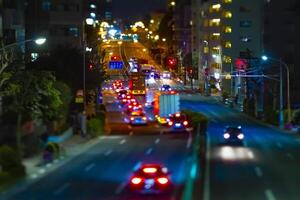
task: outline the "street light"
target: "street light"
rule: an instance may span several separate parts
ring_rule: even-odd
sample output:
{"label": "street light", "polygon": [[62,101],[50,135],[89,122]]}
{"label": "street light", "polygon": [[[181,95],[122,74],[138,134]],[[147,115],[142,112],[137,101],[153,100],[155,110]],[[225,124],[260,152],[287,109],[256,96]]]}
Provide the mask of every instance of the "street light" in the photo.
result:
{"label": "street light", "polygon": [[280,107],[279,124],[282,129],[284,126],[284,118],[283,101],[283,77],[282,66],[284,66],[287,72],[287,100],[288,118],[288,122],[291,122],[291,112],[290,95],[290,80],[289,69],[288,65],[284,62],[283,62],[281,58],[279,59],[274,58],[270,58],[265,55],[264,55],[260,58],[264,61],[266,61],[269,59],[273,61],[279,62],[280,66]]}
{"label": "street light", "polygon": [[13,46],[17,46],[25,43],[32,42],[32,41],[36,43],[34,44],[41,45],[45,43],[47,39],[42,37],[41,38],[31,39],[26,40],[18,42],[13,43],[5,46],[0,49],[1,51],[7,49],[5,48],[9,48]]}

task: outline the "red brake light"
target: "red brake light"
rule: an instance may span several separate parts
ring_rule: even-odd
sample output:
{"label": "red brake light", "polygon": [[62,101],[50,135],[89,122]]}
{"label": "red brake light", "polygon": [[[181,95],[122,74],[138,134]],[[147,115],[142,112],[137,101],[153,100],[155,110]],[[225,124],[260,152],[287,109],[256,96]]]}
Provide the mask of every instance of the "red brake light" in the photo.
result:
{"label": "red brake light", "polygon": [[168,123],[169,126],[172,126],[173,124],[172,120],[171,122],[170,120]]}
{"label": "red brake light", "polygon": [[137,185],[141,183],[142,182],[142,178],[137,177],[133,177],[131,180],[131,183]]}
{"label": "red brake light", "polygon": [[142,105],[137,106],[140,108],[142,108]]}
{"label": "red brake light", "polygon": [[146,120],[147,120],[147,117],[144,117],[141,119]]}
{"label": "red brake light", "polygon": [[129,105],[128,108],[132,108],[132,105]]}
{"label": "red brake light", "polygon": [[188,121],[184,121],[183,123],[185,127],[186,126],[188,125]]}
{"label": "red brake light", "polygon": [[130,120],[133,121],[134,119],[134,117],[131,117]]}
{"label": "red brake light", "polygon": [[175,117],[176,115],[176,117],[180,117],[180,113],[176,113]]}
{"label": "red brake light", "polygon": [[167,184],[169,182],[168,178],[164,177],[161,177],[157,179],[157,182],[163,185]]}
{"label": "red brake light", "polygon": [[157,168],[151,167],[146,167],[148,168],[144,168],[143,171],[145,173],[156,173],[157,172]]}

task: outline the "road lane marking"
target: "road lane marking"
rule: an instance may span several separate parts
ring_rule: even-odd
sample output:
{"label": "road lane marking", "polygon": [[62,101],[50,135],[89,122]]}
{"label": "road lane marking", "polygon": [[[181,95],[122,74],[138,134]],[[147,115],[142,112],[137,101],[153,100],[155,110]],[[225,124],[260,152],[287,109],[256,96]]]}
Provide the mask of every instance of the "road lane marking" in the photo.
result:
{"label": "road lane marking", "polygon": [[120,141],[120,143],[121,145],[125,143],[126,141],[126,139],[124,139]]}
{"label": "road lane marking", "polygon": [[277,145],[277,147],[282,149],[283,147],[281,143],[279,142],[275,144]]}
{"label": "road lane marking", "polygon": [[268,200],[276,200],[276,199],[272,191],[273,190],[267,189],[265,191],[265,195],[267,199]]}
{"label": "road lane marking", "polygon": [[155,127],[157,128],[161,127],[157,124],[155,124]]}
{"label": "road lane marking", "polygon": [[109,156],[112,152],[112,150],[109,150],[104,153],[105,156]]}
{"label": "road lane marking", "polygon": [[248,153],[247,153],[249,158],[252,159],[254,159],[254,155],[252,151],[248,151]]}
{"label": "road lane marking", "polygon": [[161,141],[160,140],[158,137],[155,141],[155,144],[157,144]]}
{"label": "road lane marking", "polygon": [[64,184],[59,188],[56,190],[55,190],[53,194],[55,195],[59,195],[60,194],[69,187],[70,187],[70,183],[66,183]]}
{"label": "road lane marking", "polygon": [[190,132],[189,137],[187,141],[186,148],[189,149],[191,147],[192,143],[192,135]]}
{"label": "road lane marking", "polygon": [[255,167],[255,172],[258,177],[262,177],[263,174],[262,171],[259,167]]}
{"label": "road lane marking", "polygon": [[294,160],[294,156],[290,153],[288,153],[286,154],[289,159]]}
{"label": "road lane marking", "polygon": [[131,132],[130,130],[129,135],[132,136],[134,132],[132,130]]}
{"label": "road lane marking", "polygon": [[129,128],[127,129],[132,129],[132,126],[130,125],[126,126]]}
{"label": "road lane marking", "polygon": [[210,136],[208,132],[206,133],[207,135],[207,139],[206,141],[207,145],[206,156],[205,160],[206,158],[205,169],[206,167],[204,178],[205,178],[204,182],[205,182],[204,186],[204,190],[203,199],[206,200],[210,200],[210,162],[209,164],[210,158],[211,145],[210,142]]}
{"label": "road lane marking", "polygon": [[93,163],[89,164],[88,166],[86,166],[84,170],[86,171],[86,172],[90,170],[94,167],[95,167],[95,163]]}
{"label": "road lane marking", "polygon": [[150,155],[152,153],[153,149],[151,148],[150,148],[146,151],[146,155]]}

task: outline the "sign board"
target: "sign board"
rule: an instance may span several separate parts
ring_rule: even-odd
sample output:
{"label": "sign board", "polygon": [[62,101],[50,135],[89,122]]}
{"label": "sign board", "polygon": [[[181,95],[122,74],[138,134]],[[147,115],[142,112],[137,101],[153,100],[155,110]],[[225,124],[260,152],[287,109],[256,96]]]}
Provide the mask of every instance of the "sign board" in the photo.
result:
{"label": "sign board", "polygon": [[124,63],[121,61],[110,61],[109,64],[109,69],[115,69],[119,70],[123,68]]}

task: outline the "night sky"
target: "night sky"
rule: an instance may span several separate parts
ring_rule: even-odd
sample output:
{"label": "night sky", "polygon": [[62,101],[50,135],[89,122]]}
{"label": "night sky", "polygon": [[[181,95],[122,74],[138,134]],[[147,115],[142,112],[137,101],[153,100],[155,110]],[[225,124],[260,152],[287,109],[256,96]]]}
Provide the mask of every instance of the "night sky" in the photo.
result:
{"label": "night sky", "polygon": [[158,10],[161,9],[165,9],[166,5],[166,0],[112,0],[113,4],[113,16],[117,18],[133,20],[142,19],[140,18],[148,14],[152,11]]}

